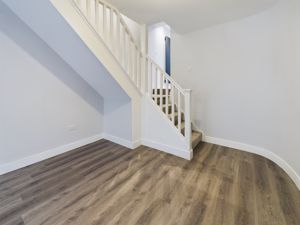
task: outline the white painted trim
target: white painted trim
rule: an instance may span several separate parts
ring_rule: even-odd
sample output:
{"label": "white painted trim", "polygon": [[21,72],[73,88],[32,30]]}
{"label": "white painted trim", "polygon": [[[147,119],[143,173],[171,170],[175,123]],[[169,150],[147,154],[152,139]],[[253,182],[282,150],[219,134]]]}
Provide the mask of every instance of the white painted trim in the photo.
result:
{"label": "white painted trim", "polygon": [[179,157],[187,160],[191,160],[193,157],[193,151],[187,151],[170,146],[162,144],[162,143],[155,142],[150,140],[142,140],[142,144],[148,147],[162,151]]}
{"label": "white painted trim", "polygon": [[134,149],[140,146],[142,141],[138,140],[131,142],[125,139],[120,138],[112,135],[106,134],[102,133],[104,134],[99,134],[94,136],[83,139],[64,145],[33,155],[8,163],[0,165],[0,175],[2,175],[15,170],[20,169],[25,167],[39,162],[50,158],[64,153],[75,149],[94,142],[98,141],[102,139],[106,139],[113,142],[126,147],[130,149]]}
{"label": "white painted trim", "polygon": [[83,146],[97,141],[103,139],[103,134],[99,134],[94,136],[79,140],[65,145],[61,146],[33,155],[8,163],[1,165],[0,166],[0,175],[19,169],[33,164],[44,160],[64,153],[75,149]]}
{"label": "white painted trim", "polygon": [[133,149],[137,148],[142,145],[141,141],[139,140],[134,141],[132,143],[132,147]]}
{"label": "white painted trim", "polygon": [[139,146],[140,145],[140,141],[133,141],[133,142],[126,139],[122,138],[109,134],[105,133],[104,135],[104,139],[106,139],[117,144],[121,145],[130,149],[133,149]]}
{"label": "white painted trim", "polygon": [[246,144],[229,140],[207,136],[203,135],[203,141],[205,142],[214,144],[228,147],[256,154],[265,157],[270,160],[272,161],[282,168],[290,177],[294,182],[299,190],[300,190],[300,178],[299,176],[293,168],[284,160],[281,157],[274,153],[270,151],[263,148]]}

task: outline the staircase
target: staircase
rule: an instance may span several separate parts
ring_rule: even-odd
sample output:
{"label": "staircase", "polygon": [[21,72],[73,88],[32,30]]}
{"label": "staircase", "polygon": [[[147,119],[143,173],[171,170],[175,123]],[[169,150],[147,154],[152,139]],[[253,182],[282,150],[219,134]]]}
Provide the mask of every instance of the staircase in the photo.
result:
{"label": "staircase", "polygon": [[203,134],[192,130],[191,113],[191,90],[183,88],[152,60],[142,52],[138,44],[135,40],[131,32],[118,9],[103,0],[72,0],[76,10],[95,32],[105,43],[123,69],[141,94],[149,96],[155,104],[161,110],[162,116],[166,117],[169,121],[185,139],[186,147],[191,150],[197,146],[201,140]]}
{"label": "staircase", "polygon": [[[184,89],[142,51],[139,45],[136,41],[118,9],[102,0],[57,0],[41,1],[29,0],[25,1],[13,0],[3,0],[7,6],[29,26],[42,39],[93,88],[108,102],[116,103],[116,96],[126,96],[119,101],[129,102],[125,115],[123,110],[118,114],[110,115],[114,118],[123,115],[125,120],[129,121],[126,139],[114,131],[107,133],[115,142],[134,148],[142,144],[153,148],[173,154],[186,159],[191,159],[193,155],[193,149],[201,140],[201,132],[192,131],[191,110],[191,90]],[[103,68],[98,67],[99,63]],[[36,10],[31,10],[33,6]]]}
{"label": "staircase", "polygon": [[[172,104],[172,101],[169,99],[172,99],[171,89],[166,89],[165,87],[162,91],[162,97],[160,94],[160,89],[153,89],[152,96],[153,101],[157,104],[158,107],[160,107],[160,102],[162,102],[162,109],[163,113],[167,115],[169,120],[171,121],[175,121],[174,124],[178,130],[180,127],[180,131],[182,135],[185,135],[186,130],[185,127],[186,127],[185,122],[185,113],[181,110],[179,110],[176,104]],[[193,150],[201,141],[202,139],[202,134],[203,133],[192,130],[191,142],[191,146]]]}

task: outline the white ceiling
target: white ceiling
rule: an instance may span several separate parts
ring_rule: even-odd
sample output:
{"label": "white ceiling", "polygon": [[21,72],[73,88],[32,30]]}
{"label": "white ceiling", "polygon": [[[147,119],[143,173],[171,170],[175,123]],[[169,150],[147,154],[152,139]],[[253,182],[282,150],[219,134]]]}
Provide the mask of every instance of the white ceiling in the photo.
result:
{"label": "white ceiling", "polygon": [[150,24],[163,21],[170,25],[175,30],[180,33],[186,33],[205,27],[245,17],[259,12],[273,5],[278,0],[106,0],[118,8],[123,13],[140,23]]}

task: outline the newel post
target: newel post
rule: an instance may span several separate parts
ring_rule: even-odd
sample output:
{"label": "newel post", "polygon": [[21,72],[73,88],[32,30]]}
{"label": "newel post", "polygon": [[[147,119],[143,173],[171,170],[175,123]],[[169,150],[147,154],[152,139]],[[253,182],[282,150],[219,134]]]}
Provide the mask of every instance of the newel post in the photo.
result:
{"label": "newel post", "polygon": [[192,131],[191,122],[191,96],[192,90],[188,89],[186,89],[184,90],[185,106],[185,113],[184,111],[185,119],[185,135],[186,143],[190,151],[191,147],[192,149],[191,142]]}
{"label": "newel post", "polygon": [[147,91],[150,91],[149,86],[151,85],[149,84],[148,65],[147,55],[148,53],[148,29],[146,24],[142,24],[141,26],[140,33],[140,43],[142,55],[143,62],[142,77],[143,77],[142,82],[144,85],[144,92],[145,94],[149,92]]}

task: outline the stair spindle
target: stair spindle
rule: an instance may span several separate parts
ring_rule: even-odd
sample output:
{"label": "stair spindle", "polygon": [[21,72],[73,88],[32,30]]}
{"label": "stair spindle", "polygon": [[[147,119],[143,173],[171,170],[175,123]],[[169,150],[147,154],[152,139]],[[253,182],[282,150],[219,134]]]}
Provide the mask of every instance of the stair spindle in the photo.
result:
{"label": "stair spindle", "polygon": [[125,54],[124,58],[125,60],[124,65],[125,63],[124,69],[125,67],[125,71],[129,74],[129,57],[128,42],[128,37],[126,32],[125,34],[124,41],[123,45],[124,43]]}
{"label": "stair spindle", "polygon": [[106,39],[107,33],[107,9],[106,4],[103,4],[103,37],[106,42],[107,37]]}
{"label": "stair spindle", "polygon": [[138,52],[136,48],[135,49],[135,63],[136,61],[135,68],[136,72],[135,75],[136,83],[135,83],[138,88],[139,88],[138,85],[138,81],[139,83],[138,78],[139,80],[138,69],[138,65],[139,67],[138,62]]}
{"label": "stair spindle", "polygon": [[156,66],[153,64],[152,64],[154,68],[154,93],[156,105],[158,102],[158,92],[157,88],[158,90],[157,81],[158,83],[157,79],[158,81],[157,76],[158,70]]}
{"label": "stair spindle", "polygon": [[177,100],[178,102],[177,107],[178,117],[177,115],[178,123],[178,128],[181,133],[181,95],[179,91],[178,90]]}
{"label": "stair spindle", "polygon": [[164,97],[163,92],[163,76],[161,71],[159,69],[159,73],[158,73],[160,80],[160,107],[162,110],[163,106],[163,95]]}
{"label": "stair spindle", "polygon": [[114,40],[113,42],[114,38],[114,31],[113,26],[114,28],[113,23],[113,9],[111,8],[109,8],[110,25],[110,32],[109,30],[110,36],[109,34],[110,38],[110,43],[112,52],[114,52],[114,48],[115,44],[114,46]]}
{"label": "stair spindle", "polygon": [[134,47],[132,41],[131,44],[131,70],[132,68],[131,73],[133,74],[131,74],[133,82],[134,80]]}
{"label": "stair spindle", "polygon": [[79,8],[82,9],[82,4],[81,0],[78,0],[76,1]]}
{"label": "stair spindle", "polygon": [[122,59],[121,63],[125,69],[126,61],[126,49],[125,45],[126,47],[125,43],[126,35],[126,31],[125,26],[122,26],[122,40],[121,45],[122,55]]}
{"label": "stair spindle", "polygon": [[174,87],[175,86],[171,85],[171,110],[172,116],[171,116],[173,124],[175,125],[175,98],[174,94],[175,95]]}
{"label": "stair spindle", "polygon": [[143,64],[141,68],[142,72],[142,80],[141,80],[143,88],[143,93],[146,94],[147,92],[147,86],[148,88],[147,80],[148,82],[147,77],[147,72],[148,74],[147,65],[147,60],[145,56],[144,58],[142,53],[141,58],[142,64]]}
{"label": "stair spindle", "polygon": [[[165,111],[166,115],[169,116],[169,106],[168,108],[169,100],[169,94],[168,85],[167,85],[166,86],[165,90],[166,98],[165,108],[166,106]],[[165,76],[164,77],[163,81],[166,82],[167,82],[166,84],[169,84],[167,83],[169,82],[168,81]]]}
{"label": "stair spindle", "polygon": [[95,0],[95,27],[97,32],[99,32],[99,21],[100,23],[99,14],[99,4],[97,0]]}
{"label": "stair spindle", "polygon": [[137,85],[139,90],[140,90],[142,89],[141,84],[142,77],[141,70],[142,63],[139,51],[137,48],[137,55],[138,55],[137,59],[138,63],[137,61],[138,69],[138,85]]}
{"label": "stair spindle", "polygon": [[91,9],[90,0],[86,0],[86,12],[87,18],[90,22],[91,16]]}
{"label": "stair spindle", "polygon": [[139,81],[138,66],[139,68],[138,62],[139,64],[138,59],[138,51],[135,47],[135,62],[136,62],[135,66],[136,74],[135,72],[136,80],[136,85],[139,89],[138,85]]}
{"label": "stair spindle", "polygon": [[146,60],[147,64],[148,78],[148,93],[150,98],[152,99],[153,95],[153,84],[152,75],[153,73],[152,66],[151,62],[147,59]]}
{"label": "stair spindle", "polygon": [[132,43],[132,78],[135,84],[135,62],[136,64],[135,59],[135,52],[134,43]]}
{"label": "stair spindle", "polygon": [[117,41],[116,47],[117,51],[117,57],[120,61],[121,57],[120,46],[120,31],[121,21],[120,16],[121,15],[117,14],[117,22],[116,33],[117,39],[116,37]]}
{"label": "stair spindle", "polygon": [[132,49],[131,44],[130,37],[128,37],[128,44],[127,42],[128,48],[128,67],[129,73],[128,73],[130,78],[132,79]]}
{"label": "stair spindle", "polygon": [[191,90],[187,89],[188,90],[184,90],[185,105],[184,109],[185,123],[185,133],[186,142],[188,146],[189,149],[192,149],[192,135],[191,118],[191,109],[190,111],[191,105]]}
{"label": "stair spindle", "polygon": [[136,70],[137,66],[136,59],[136,50],[134,44],[133,45],[133,80],[136,85],[136,77],[137,79],[136,74]]}

